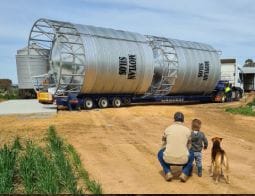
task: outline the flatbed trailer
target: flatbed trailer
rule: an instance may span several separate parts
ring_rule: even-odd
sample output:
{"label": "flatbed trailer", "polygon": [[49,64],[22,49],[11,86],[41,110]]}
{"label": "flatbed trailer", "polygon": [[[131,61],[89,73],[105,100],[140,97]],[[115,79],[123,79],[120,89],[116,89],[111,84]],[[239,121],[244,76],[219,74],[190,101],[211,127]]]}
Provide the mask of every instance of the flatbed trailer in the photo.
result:
{"label": "flatbed trailer", "polygon": [[[183,95],[161,96],[138,96],[130,95],[124,94],[126,95],[106,94],[99,94],[87,95],[83,94],[85,95],[78,95],[77,98],[79,106],[83,109],[90,109],[100,107],[98,108],[117,107],[126,106],[132,104],[137,104],[146,103],[150,104],[155,103],[176,104],[180,104],[190,102],[201,102],[199,103],[213,102],[213,96],[211,95],[187,95],[183,96]],[[63,106],[67,107],[68,105],[68,100],[69,102],[68,96],[60,96],[56,97],[56,105],[59,107]],[[116,100],[120,100],[120,104],[116,104]],[[107,101],[107,103],[102,103],[102,99]],[[85,102],[87,101],[91,102],[89,103]]]}
{"label": "flatbed trailer", "polygon": [[[148,95],[120,94],[80,94],[82,93],[73,94],[80,108],[85,109],[99,108],[116,107],[126,106],[132,104],[148,103],[149,104],[156,103],[175,104],[179,104],[191,102],[203,103],[216,102],[226,102],[226,96],[224,91],[226,85],[228,81],[219,81],[214,91],[209,94],[197,94],[189,95],[191,94],[181,95],[168,95],[164,96],[160,95],[161,96],[152,95],[154,96]],[[68,107],[69,95],[64,96],[55,96],[55,102],[58,108],[62,106]],[[243,90],[240,88],[232,87],[232,100],[237,101],[241,98],[243,94]]]}

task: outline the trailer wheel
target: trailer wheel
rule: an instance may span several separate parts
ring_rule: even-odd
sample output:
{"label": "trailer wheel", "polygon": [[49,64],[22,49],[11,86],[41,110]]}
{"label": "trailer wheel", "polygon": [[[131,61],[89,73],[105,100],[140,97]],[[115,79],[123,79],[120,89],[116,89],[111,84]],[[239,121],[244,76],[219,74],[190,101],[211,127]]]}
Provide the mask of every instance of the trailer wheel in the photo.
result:
{"label": "trailer wheel", "polygon": [[235,100],[238,101],[240,100],[241,96],[240,90],[239,92],[238,89],[235,93]]}
{"label": "trailer wheel", "polygon": [[109,104],[108,101],[108,99],[104,97],[101,97],[98,102],[98,106],[101,108],[107,108]]}
{"label": "trailer wheel", "polygon": [[129,97],[125,97],[123,100],[123,103],[126,105],[130,105],[131,103],[131,99]]}
{"label": "trailer wheel", "polygon": [[224,103],[226,100],[226,96],[222,96],[221,101],[221,103]]}
{"label": "trailer wheel", "polygon": [[119,97],[115,97],[112,102],[113,107],[116,107],[117,108],[121,106],[122,102],[122,101]]}
{"label": "trailer wheel", "polygon": [[92,109],[94,104],[92,99],[90,98],[85,98],[84,103],[84,108],[87,109]]}

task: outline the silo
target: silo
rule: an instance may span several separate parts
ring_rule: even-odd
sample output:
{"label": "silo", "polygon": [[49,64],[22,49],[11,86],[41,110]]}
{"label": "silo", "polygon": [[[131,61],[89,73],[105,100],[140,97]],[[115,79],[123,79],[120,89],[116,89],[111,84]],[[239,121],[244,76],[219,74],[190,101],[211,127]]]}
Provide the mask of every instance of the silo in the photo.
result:
{"label": "silo", "polygon": [[155,67],[154,65],[154,75],[152,85],[147,93],[152,95],[185,94],[204,94],[211,93],[214,89],[217,83],[220,79],[220,68],[219,53],[212,47],[206,44],[179,40],[153,36],[147,36],[153,51]]}
{"label": "silo", "polygon": [[[30,44],[35,43],[42,45],[45,43],[50,43],[48,47],[51,49],[50,63],[50,70],[49,72],[51,80],[57,87],[56,93],[69,92],[78,92],[90,94],[109,93],[115,94],[119,93],[128,94],[144,94],[151,84],[153,73],[153,69],[154,65],[152,51],[145,36],[136,33],[84,25],[78,25],[65,22],[61,22],[44,19],[39,19],[34,25],[31,31],[29,42]],[[43,34],[46,35],[43,39],[39,36]]]}
{"label": "silo", "polygon": [[147,36],[136,33],[92,26],[75,24],[45,19],[39,19],[34,25],[30,33],[29,44],[35,43],[51,51],[49,56],[50,64],[49,75],[51,86],[56,86],[56,94],[60,94],[70,92],[78,92],[86,94],[129,94],[155,96],[156,95],[181,94],[206,94],[212,92],[216,84],[220,77],[220,65],[218,52],[213,48],[206,44],[184,41],[153,36]]}
{"label": "silo", "polygon": [[[33,78],[31,77],[49,73],[48,72],[49,61],[48,56],[49,58],[49,50],[48,50],[36,45],[37,44],[33,44],[28,47],[26,47],[17,51],[16,60],[17,71],[18,81],[18,85],[19,89],[24,89],[22,90],[30,89],[34,89]],[[30,50],[30,54],[28,54],[29,49]]]}

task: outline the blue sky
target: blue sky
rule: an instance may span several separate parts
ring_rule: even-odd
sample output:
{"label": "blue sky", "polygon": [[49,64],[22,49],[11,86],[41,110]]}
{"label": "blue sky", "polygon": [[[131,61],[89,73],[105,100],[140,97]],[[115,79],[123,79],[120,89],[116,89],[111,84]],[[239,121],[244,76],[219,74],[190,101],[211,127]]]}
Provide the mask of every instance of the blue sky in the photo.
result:
{"label": "blue sky", "polygon": [[0,0],[0,78],[11,78],[15,84],[17,82],[16,65],[15,58],[16,50],[24,47],[27,43],[28,36],[33,23],[40,18],[48,18],[52,19],[112,28],[131,31],[145,34],[149,34],[192,41],[208,43],[217,49],[222,51],[222,57],[236,57],[241,65],[247,58],[255,58],[255,0]]}

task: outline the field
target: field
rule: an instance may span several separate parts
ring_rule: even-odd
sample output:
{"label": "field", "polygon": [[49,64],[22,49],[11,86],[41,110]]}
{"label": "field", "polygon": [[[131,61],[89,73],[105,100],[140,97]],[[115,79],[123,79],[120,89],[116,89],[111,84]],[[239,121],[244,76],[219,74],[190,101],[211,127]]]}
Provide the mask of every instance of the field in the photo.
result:
{"label": "field", "polygon": [[[99,181],[102,186],[104,193],[255,193],[255,173],[255,118],[226,112],[225,109],[229,107],[237,107],[245,104],[244,100],[240,102],[221,104],[164,105],[142,105],[116,109],[111,108],[102,110],[97,110],[77,112],[60,111],[56,116],[25,115],[1,116],[0,119],[0,140],[1,144],[7,143],[11,143],[16,136],[19,136],[21,141],[31,139],[35,142],[40,143],[45,136],[45,131],[51,125],[55,126],[59,135],[67,142],[73,145],[76,150],[80,155],[83,166],[85,167],[92,179]],[[165,128],[172,123],[172,116],[177,111],[182,111],[185,115],[185,125],[190,126],[191,119],[198,118],[203,122],[202,129],[210,141],[208,150],[204,151],[203,160],[204,169],[202,178],[198,178],[195,172],[185,185],[177,180],[170,182],[166,182],[162,175],[161,168],[157,160],[157,153],[161,144],[161,137]],[[231,184],[227,185],[223,181],[216,185],[209,175],[208,171],[210,163],[210,153],[211,143],[210,139],[214,136],[220,136],[224,138],[222,145],[230,159],[230,167],[231,171],[230,178]],[[254,96],[250,96],[247,100],[252,100]]]}
{"label": "field", "polygon": [[88,173],[81,163],[80,157],[73,146],[64,142],[62,138],[57,135],[56,130],[54,126],[50,126],[45,134],[45,136],[40,143],[36,143],[29,139],[21,141],[19,137],[16,137],[12,144],[7,145],[5,144],[0,150],[0,193],[15,193],[38,194],[38,193],[45,194],[57,194],[61,193],[78,194],[86,193],[101,194],[102,192],[101,185],[89,177]]}

